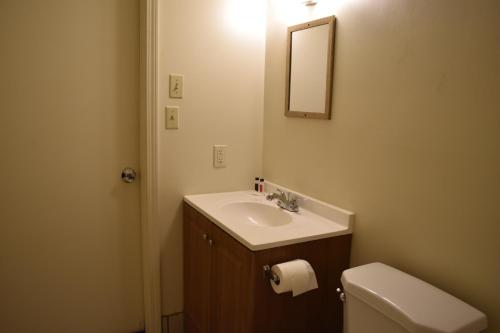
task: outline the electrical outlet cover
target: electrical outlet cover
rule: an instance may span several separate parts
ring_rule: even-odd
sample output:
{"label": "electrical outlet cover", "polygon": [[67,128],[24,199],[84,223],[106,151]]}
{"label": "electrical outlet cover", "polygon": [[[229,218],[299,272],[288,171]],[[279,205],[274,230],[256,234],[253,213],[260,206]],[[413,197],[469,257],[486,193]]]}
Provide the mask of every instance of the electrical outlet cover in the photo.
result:
{"label": "electrical outlet cover", "polygon": [[214,145],[213,148],[213,164],[214,168],[225,168],[226,166],[226,152],[227,146],[225,145]]}

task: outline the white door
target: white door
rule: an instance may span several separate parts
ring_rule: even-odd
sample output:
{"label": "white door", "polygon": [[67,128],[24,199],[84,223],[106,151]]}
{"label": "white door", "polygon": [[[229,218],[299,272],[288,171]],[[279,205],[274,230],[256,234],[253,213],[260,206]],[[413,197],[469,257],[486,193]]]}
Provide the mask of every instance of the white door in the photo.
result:
{"label": "white door", "polygon": [[139,183],[126,184],[120,178],[123,167],[138,168],[139,50],[139,0],[0,0],[0,332],[72,332],[134,332],[144,328],[143,300],[141,274],[139,204]]}

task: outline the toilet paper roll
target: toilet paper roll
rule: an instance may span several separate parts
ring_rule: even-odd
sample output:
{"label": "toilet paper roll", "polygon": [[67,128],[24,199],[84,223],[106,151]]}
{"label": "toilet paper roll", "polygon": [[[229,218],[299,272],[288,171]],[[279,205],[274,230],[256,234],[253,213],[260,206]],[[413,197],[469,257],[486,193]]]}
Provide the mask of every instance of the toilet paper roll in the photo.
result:
{"label": "toilet paper roll", "polygon": [[271,284],[274,291],[279,294],[291,291],[293,296],[296,296],[311,290],[318,288],[318,286],[314,270],[308,261],[298,259],[272,266],[271,271],[275,273],[279,277],[280,281],[278,285],[271,280]]}

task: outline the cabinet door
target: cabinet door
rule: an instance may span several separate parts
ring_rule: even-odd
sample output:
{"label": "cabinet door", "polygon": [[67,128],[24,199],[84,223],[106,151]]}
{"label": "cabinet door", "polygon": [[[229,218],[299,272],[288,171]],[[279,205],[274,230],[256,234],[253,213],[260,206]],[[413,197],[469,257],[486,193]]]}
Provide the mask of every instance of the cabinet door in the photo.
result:
{"label": "cabinet door", "polygon": [[252,272],[251,264],[252,252],[247,249],[235,240],[229,235],[213,224],[211,235],[213,241],[212,248],[212,257],[211,267],[212,271],[211,284],[211,329],[211,333],[237,333],[252,332],[252,327],[251,322],[253,303]]}
{"label": "cabinet door", "polygon": [[185,327],[186,333],[209,333],[210,274],[210,249],[208,241],[209,239],[210,222],[188,205],[184,204],[184,224],[183,228],[184,234],[184,304]]}

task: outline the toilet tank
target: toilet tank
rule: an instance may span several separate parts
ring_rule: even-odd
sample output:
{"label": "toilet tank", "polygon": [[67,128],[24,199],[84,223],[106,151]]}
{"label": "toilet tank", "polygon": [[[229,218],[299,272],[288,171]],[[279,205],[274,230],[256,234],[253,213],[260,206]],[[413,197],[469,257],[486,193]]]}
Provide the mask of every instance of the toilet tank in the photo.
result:
{"label": "toilet tank", "polygon": [[481,312],[453,296],[421,280],[387,265],[380,263],[373,263],[367,265],[356,267],[344,271],[341,278],[345,296],[344,311],[344,333],[403,333],[407,332],[418,333],[437,333],[441,332],[456,333],[477,333],[487,328],[486,316]]}

